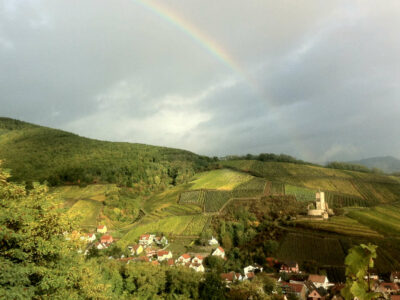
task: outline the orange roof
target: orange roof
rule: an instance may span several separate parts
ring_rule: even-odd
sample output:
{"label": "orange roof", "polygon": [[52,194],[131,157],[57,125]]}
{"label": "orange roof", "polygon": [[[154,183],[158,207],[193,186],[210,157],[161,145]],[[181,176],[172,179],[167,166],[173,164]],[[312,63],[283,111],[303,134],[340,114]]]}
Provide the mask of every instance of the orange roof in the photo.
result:
{"label": "orange roof", "polygon": [[96,228],[101,229],[102,229],[106,226],[104,225],[100,225]]}
{"label": "orange roof", "polygon": [[113,239],[111,235],[104,235],[101,237],[101,241],[112,241]]}
{"label": "orange roof", "polygon": [[194,257],[200,260],[203,260],[204,258],[204,257],[200,255],[197,255]]}
{"label": "orange roof", "polygon": [[220,274],[222,280],[231,281],[233,281],[235,278],[235,272],[232,272],[228,273],[224,273]]}
{"label": "orange roof", "polygon": [[393,290],[397,290],[399,289],[399,285],[398,287],[397,283],[388,282],[388,283],[386,282],[384,282],[379,285],[379,286],[384,288],[387,289]]}
{"label": "orange roof", "polygon": [[157,252],[157,256],[162,256],[170,254],[169,253],[169,251],[165,250],[161,250]]}
{"label": "orange roof", "polygon": [[186,253],[184,254],[182,254],[181,257],[183,257],[185,259],[190,259],[190,255]]}
{"label": "orange roof", "polygon": [[150,235],[151,234],[144,234],[140,236],[140,240],[144,240],[149,239]]}
{"label": "orange roof", "polygon": [[308,278],[308,280],[312,282],[323,283],[325,282],[326,276],[322,275],[320,275],[310,274]]}
{"label": "orange roof", "polygon": [[218,248],[221,252],[225,252],[223,248],[219,246]]}
{"label": "orange roof", "polygon": [[152,261],[151,264],[154,265],[159,265],[159,262],[155,260],[156,261]]}
{"label": "orange roof", "polygon": [[168,259],[167,262],[167,264],[170,266],[174,265],[174,259],[170,258],[172,259]]}
{"label": "orange roof", "polygon": [[254,273],[253,272],[249,272],[245,275],[248,276],[246,277],[250,279],[254,277]]}

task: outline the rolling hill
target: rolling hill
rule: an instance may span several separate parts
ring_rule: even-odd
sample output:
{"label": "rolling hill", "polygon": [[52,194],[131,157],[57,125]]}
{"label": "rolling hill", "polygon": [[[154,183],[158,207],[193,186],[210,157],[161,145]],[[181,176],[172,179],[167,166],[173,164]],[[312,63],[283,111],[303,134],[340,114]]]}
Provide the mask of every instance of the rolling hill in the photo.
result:
{"label": "rolling hill", "polygon": [[57,185],[69,183],[88,184],[92,183],[105,182],[137,188],[139,190],[155,190],[186,181],[197,172],[207,166],[210,159],[187,151],[177,149],[138,144],[100,141],[82,137],[68,132],[35,125],[7,118],[0,118],[0,160],[3,160],[3,167],[11,169],[13,181],[47,181],[51,185]]}
{"label": "rolling hill", "polygon": [[369,168],[376,168],[381,170],[385,172],[386,173],[391,173],[400,172],[400,160],[394,157],[390,156],[385,156],[383,157],[378,157],[368,158],[360,160],[349,162],[352,163],[362,165]]}

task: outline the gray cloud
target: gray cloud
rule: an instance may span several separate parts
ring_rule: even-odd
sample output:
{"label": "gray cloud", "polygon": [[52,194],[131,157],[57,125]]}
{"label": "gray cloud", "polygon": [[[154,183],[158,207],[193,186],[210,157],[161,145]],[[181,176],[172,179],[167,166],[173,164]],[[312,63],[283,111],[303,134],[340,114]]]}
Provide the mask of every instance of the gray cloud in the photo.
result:
{"label": "gray cloud", "polygon": [[[202,154],[217,155],[265,152],[285,152],[307,160],[318,161],[349,159],[387,154],[400,157],[400,104],[399,100],[400,88],[400,4],[396,1],[387,1],[384,6],[377,1],[350,2],[346,1],[295,1],[186,1],[88,0],[80,1],[0,0],[0,115],[7,116],[72,131],[85,136],[107,140],[139,142],[185,148]],[[162,6],[190,25],[183,29],[148,7],[144,3]],[[210,45],[216,45],[231,57],[230,64],[222,59],[218,49],[210,50]],[[205,38],[200,42],[193,33],[193,29]]]}

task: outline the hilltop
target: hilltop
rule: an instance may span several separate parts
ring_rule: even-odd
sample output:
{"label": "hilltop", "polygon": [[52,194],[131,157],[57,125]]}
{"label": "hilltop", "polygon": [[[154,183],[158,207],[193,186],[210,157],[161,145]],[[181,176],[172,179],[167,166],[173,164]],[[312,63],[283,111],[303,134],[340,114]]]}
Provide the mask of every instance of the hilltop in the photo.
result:
{"label": "hilltop", "polygon": [[208,165],[210,159],[184,150],[133,143],[111,142],[101,141],[87,138],[63,131],[49,128],[7,118],[0,118],[0,159],[5,161],[3,167],[11,169],[12,181],[47,181],[50,185],[71,184],[86,184],[103,182],[114,183],[143,190],[155,190],[162,189],[168,186],[183,182]]}
{"label": "hilltop", "polygon": [[352,163],[362,165],[369,168],[376,168],[381,170],[387,173],[391,173],[400,172],[400,160],[392,156],[386,156],[382,157],[376,157],[368,158],[349,162]]}

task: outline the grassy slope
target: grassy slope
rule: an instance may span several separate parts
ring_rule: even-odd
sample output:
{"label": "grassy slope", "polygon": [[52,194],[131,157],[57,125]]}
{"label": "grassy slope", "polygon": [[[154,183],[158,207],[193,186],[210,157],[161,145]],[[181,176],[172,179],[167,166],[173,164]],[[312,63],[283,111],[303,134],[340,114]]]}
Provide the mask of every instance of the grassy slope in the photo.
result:
{"label": "grassy slope", "polygon": [[330,169],[321,167],[288,163],[264,162],[243,160],[236,160],[234,161],[223,161],[222,164],[227,167],[247,172],[267,179],[273,181],[278,181],[296,186],[317,190],[336,192],[347,195],[364,198],[372,204],[383,203],[388,203],[400,200],[400,181],[398,177],[376,174]]}
{"label": "grassy slope", "polygon": [[227,190],[231,190],[243,183],[252,180],[253,176],[244,173],[231,170],[227,169],[222,169],[220,170],[215,170],[198,174],[191,183],[192,183],[191,189],[210,189]]}
{"label": "grassy slope", "polygon": [[82,181],[91,182],[96,179],[101,181],[124,184],[128,182],[143,182],[148,185],[167,184],[171,183],[174,171],[177,171],[177,181],[179,182],[191,177],[195,171],[207,164],[207,158],[201,157],[190,152],[176,149],[138,144],[107,142],[90,139],[66,132],[5,118],[0,118],[0,159],[5,161],[4,167],[11,169],[14,180],[48,180],[52,183],[58,184],[68,181]]}

